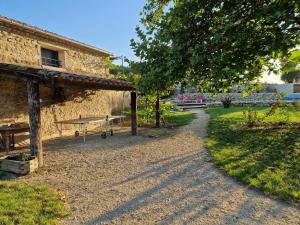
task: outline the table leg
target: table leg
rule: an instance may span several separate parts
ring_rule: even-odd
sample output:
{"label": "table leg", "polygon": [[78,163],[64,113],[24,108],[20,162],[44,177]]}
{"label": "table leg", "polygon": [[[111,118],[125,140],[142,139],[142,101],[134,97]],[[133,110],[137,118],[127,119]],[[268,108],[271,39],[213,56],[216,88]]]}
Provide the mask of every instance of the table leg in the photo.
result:
{"label": "table leg", "polygon": [[83,136],[84,144],[86,141],[86,127],[87,126],[83,125]]}
{"label": "table leg", "polygon": [[3,136],[4,137],[5,149],[8,155],[9,152],[10,144],[10,136],[9,132],[5,132]]}
{"label": "table leg", "polygon": [[60,136],[63,136],[63,126],[61,122],[60,125]]}
{"label": "table leg", "polygon": [[12,147],[15,148],[15,135],[16,134],[12,133]]}

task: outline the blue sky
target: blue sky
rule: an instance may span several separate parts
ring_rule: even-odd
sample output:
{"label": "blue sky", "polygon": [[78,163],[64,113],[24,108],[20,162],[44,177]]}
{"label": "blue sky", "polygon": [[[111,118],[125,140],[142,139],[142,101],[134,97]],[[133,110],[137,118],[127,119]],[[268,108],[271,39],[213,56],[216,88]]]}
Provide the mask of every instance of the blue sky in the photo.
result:
{"label": "blue sky", "polygon": [[111,52],[117,55],[124,55],[131,59],[135,59],[134,55],[129,45],[130,39],[135,37],[135,28],[139,21],[139,14],[146,0],[0,0],[0,15],[9,17],[48,30],[103,49]]}

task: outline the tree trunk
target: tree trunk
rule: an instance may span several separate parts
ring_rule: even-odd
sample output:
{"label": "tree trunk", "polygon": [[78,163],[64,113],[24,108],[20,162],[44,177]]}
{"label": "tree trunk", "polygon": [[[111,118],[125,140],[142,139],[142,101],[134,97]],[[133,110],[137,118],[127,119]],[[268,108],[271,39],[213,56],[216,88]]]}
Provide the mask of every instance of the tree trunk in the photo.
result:
{"label": "tree trunk", "polygon": [[27,82],[28,101],[29,109],[29,113],[30,135],[30,147],[31,155],[39,157],[38,158],[39,167],[43,167],[43,150],[42,146],[41,127],[41,123],[40,106],[39,85],[39,84],[34,81],[29,79]]}
{"label": "tree trunk", "polygon": [[156,118],[156,128],[160,128],[161,124],[160,123],[160,103],[159,99],[160,100],[159,96],[157,96],[155,108]]}
{"label": "tree trunk", "polygon": [[[149,116],[150,118],[149,112],[150,111],[146,110],[146,122],[149,123]],[[145,97],[145,103],[146,107],[149,105],[149,101],[148,97]]]}
{"label": "tree trunk", "polygon": [[137,135],[137,97],[136,92],[131,92],[131,124],[132,134],[133,136]]}

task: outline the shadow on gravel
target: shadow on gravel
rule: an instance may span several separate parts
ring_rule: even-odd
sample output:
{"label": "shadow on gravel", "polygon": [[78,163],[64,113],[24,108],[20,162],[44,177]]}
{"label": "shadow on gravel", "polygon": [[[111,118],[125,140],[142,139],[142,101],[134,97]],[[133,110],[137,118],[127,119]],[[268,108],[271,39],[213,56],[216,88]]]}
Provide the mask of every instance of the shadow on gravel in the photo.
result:
{"label": "shadow on gravel", "polygon": [[[198,220],[205,221],[209,224],[239,224],[243,223],[248,224],[270,224],[273,218],[272,216],[279,217],[287,213],[285,204],[278,204],[274,201],[264,202],[263,211],[257,211],[257,202],[261,201],[261,196],[254,191],[250,190],[248,194],[241,199],[235,199],[239,197],[235,192],[241,192],[239,185],[229,178],[223,178],[217,170],[209,163],[205,162],[206,155],[200,152],[196,152],[191,154],[184,154],[166,158],[153,163],[145,170],[120,182],[114,184],[111,186],[128,185],[133,186],[140,182],[159,177],[164,174],[169,174],[159,184],[145,191],[136,194],[136,196],[130,200],[121,204],[116,208],[86,223],[86,225],[106,224],[130,215],[132,216],[136,211],[143,209],[147,210],[147,215],[153,215],[153,223],[158,224],[165,225],[177,223],[182,224],[198,224]],[[172,210],[163,218],[155,218],[158,209],[162,211],[167,208]],[[181,186],[182,190],[176,194],[177,186]],[[133,219],[139,219],[143,222],[143,218],[132,217]]]}
{"label": "shadow on gravel", "polygon": [[100,151],[107,148],[111,148],[112,146],[116,149],[117,148],[120,150],[131,147],[137,145],[164,139],[170,137],[174,135],[178,132],[178,129],[171,129],[163,128],[159,129],[151,128],[153,129],[148,128],[146,129],[140,129],[138,136],[132,136],[130,131],[127,129],[115,132],[114,136],[109,136],[104,139],[101,136],[101,132],[92,132],[88,134],[86,139],[86,143],[83,143],[83,139],[81,136],[79,137],[70,136],[66,137],[61,137],[45,141],[44,146],[45,151],[53,152],[62,152],[70,150],[74,151],[74,152],[83,150],[88,151]]}

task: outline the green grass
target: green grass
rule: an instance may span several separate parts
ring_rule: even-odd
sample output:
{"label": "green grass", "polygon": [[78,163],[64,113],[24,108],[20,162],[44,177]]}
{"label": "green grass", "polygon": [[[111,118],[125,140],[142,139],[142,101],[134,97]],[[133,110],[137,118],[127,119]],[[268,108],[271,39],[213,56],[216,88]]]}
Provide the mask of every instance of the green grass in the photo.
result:
{"label": "green grass", "polygon": [[[187,125],[193,121],[196,117],[196,114],[189,111],[176,111],[170,110],[166,112],[160,117],[167,123],[176,124],[174,125],[180,126]],[[138,123],[141,125],[150,124],[154,126],[155,122],[155,116],[153,111],[152,115],[148,118],[148,121],[147,122],[146,115],[146,111],[143,109],[139,108],[137,114],[138,112]],[[128,109],[124,111],[124,114],[127,115],[128,118],[130,118],[130,113],[131,113],[129,109]]]}
{"label": "green grass", "polygon": [[193,113],[189,111],[185,111],[181,112],[171,112],[165,115],[164,118],[166,122],[178,125],[179,126],[187,125],[188,124],[192,122],[196,117],[197,116]]}
{"label": "green grass", "polygon": [[57,218],[62,217],[67,215],[67,211],[66,207],[60,200],[55,192],[51,191],[46,187],[21,184],[14,184],[6,182],[0,182],[0,224],[11,225],[17,224],[24,225],[32,225],[36,224],[45,225],[56,224],[58,223]]}
{"label": "green grass", "polygon": [[[216,164],[230,175],[247,184],[262,190],[269,195],[273,195],[285,200],[292,200],[296,202],[300,202],[300,128],[296,126],[291,126],[264,128],[260,127],[254,128],[239,128],[238,125],[244,122],[243,111],[247,109],[242,107],[234,107],[227,109],[218,107],[216,108],[211,108],[207,110],[211,117],[209,128],[209,137],[208,146],[212,154],[216,161]],[[300,111],[290,113],[290,122],[300,122]],[[275,122],[280,120],[283,115],[274,115],[266,120]],[[251,108],[257,110],[261,116],[267,111],[267,108],[259,107]]]}

